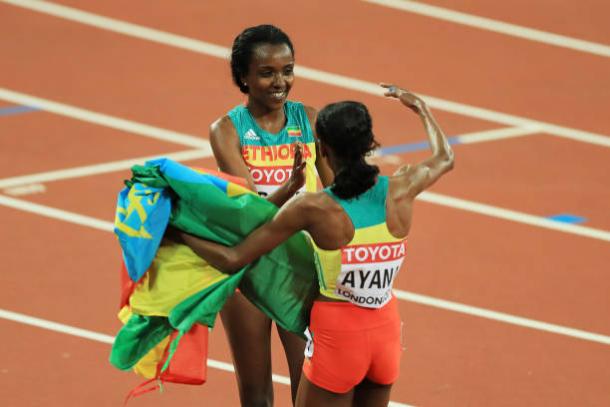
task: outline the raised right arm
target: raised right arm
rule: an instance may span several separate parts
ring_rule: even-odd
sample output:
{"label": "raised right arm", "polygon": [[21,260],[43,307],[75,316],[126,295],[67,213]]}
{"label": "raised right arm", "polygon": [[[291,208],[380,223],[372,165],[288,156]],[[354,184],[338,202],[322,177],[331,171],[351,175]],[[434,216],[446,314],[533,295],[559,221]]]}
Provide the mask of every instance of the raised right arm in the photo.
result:
{"label": "raised right arm", "polygon": [[408,108],[417,114],[420,118],[425,128],[431,149],[432,155],[428,158],[415,165],[408,165],[401,168],[397,171],[395,175],[403,180],[401,189],[409,196],[413,198],[436,182],[441,176],[452,169],[454,165],[454,154],[445,135],[433,116],[431,112],[423,100],[414,94],[408,91],[392,85],[382,84],[387,89],[385,96],[397,98]]}

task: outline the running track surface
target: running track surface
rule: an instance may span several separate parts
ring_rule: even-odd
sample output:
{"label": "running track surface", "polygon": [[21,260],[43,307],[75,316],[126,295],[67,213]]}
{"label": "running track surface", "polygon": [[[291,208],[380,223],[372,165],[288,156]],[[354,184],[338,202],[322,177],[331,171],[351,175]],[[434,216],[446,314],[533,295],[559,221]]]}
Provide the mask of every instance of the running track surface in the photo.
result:
{"label": "running track surface", "polygon": [[[0,5],[0,215],[3,271],[0,275],[0,330],[4,339],[0,357],[0,399],[5,406],[120,406],[127,391],[141,381],[132,374],[114,370],[107,361],[112,335],[121,327],[117,319],[119,250],[111,229],[116,194],[132,159],[169,154],[191,165],[215,167],[206,140],[208,123],[244,99],[230,83],[228,64],[209,44],[227,48],[243,27],[268,22],[282,26],[292,37],[300,70],[291,98],[319,107],[342,98],[361,100],[371,108],[378,138],[389,153],[373,158],[387,172],[426,156],[416,145],[425,138],[419,121],[400,105],[379,97],[370,85],[379,81],[394,82],[426,95],[447,135],[456,136],[456,169],[418,203],[405,266],[397,283],[405,341],[401,376],[392,393],[393,405],[440,406],[610,406],[610,280],[606,277],[610,261],[609,150],[610,61],[608,57],[362,1],[234,2],[92,1],[63,0],[54,3],[1,0]],[[604,45],[610,43],[609,6],[606,2],[520,1],[502,5],[479,0],[454,2],[433,0],[430,5]],[[199,387],[167,385],[165,393],[149,395],[131,401],[133,406],[238,406],[229,352],[220,322],[211,334],[209,383]],[[289,406],[289,388],[284,383],[287,370],[279,342],[273,335],[276,406]],[[581,224],[568,224],[546,219],[557,214],[574,215]],[[93,16],[112,18],[91,26]],[[172,42],[156,33],[177,35]],[[511,136],[497,138],[506,128]]]}

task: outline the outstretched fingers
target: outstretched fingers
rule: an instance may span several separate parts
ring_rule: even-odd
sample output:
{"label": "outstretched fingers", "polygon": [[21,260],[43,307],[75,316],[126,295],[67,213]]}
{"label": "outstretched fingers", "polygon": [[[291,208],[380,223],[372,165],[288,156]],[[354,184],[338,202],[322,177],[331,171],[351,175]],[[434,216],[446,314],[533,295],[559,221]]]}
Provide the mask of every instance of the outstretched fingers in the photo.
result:
{"label": "outstretched fingers", "polygon": [[379,85],[387,90],[384,94],[384,96],[396,98],[400,100],[403,104],[414,112],[418,114],[421,112],[425,105],[424,101],[413,93],[408,90],[399,87],[395,85],[381,82]]}
{"label": "outstretched fingers", "polygon": [[295,151],[293,167],[295,169],[299,167],[303,164],[304,164],[302,151],[303,147],[301,142],[296,142],[295,145]]}
{"label": "outstretched fingers", "polygon": [[294,154],[294,159],[292,169],[292,173],[290,177],[290,181],[296,189],[300,189],[304,185],[305,181],[305,175],[304,171],[306,166],[306,162],[303,158],[303,146],[301,142],[297,142],[293,144],[295,149]]}
{"label": "outstretched fingers", "polygon": [[384,92],[384,96],[390,97],[399,98],[400,94],[400,89],[396,86],[392,84],[382,82],[378,84],[383,88],[388,89]]}

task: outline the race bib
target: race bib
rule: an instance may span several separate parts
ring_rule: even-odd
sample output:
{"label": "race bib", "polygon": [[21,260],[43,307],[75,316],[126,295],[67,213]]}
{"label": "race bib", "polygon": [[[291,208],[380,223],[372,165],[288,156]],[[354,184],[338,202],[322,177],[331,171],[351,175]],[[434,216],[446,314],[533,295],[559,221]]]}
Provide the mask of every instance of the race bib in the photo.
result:
{"label": "race bib", "polygon": [[[292,165],[288,166],[282,166],[264,167],[250,166],[249,170],[257,191],[262,196],[266,196],[270,195],[278,189],[282,185],[289,180],[293,169]],[[306,190],[305,185],[297,192],[301,192]]]}
{"label": "race bib", "polygon": [[369,308],[381,308],[391,299],[393,282],[401,267],[406,252],[405,241],[372,244],[352,245],[345,247],[341,250],[342,259],[341,264],[341,271],[336,281],[335,294],[357,305]]}

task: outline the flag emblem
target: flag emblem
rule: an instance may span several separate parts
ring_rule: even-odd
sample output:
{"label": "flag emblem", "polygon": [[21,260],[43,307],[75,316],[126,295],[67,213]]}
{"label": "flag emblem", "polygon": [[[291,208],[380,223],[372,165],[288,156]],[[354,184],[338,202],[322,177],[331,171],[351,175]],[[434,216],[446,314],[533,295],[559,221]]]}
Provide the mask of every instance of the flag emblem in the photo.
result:
{"label": "flag emblem", "polygon": [[291,126],[287,127],[287,132],[290,137],[301,137],[302,135],[301,130],[299,126]]}

